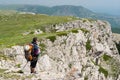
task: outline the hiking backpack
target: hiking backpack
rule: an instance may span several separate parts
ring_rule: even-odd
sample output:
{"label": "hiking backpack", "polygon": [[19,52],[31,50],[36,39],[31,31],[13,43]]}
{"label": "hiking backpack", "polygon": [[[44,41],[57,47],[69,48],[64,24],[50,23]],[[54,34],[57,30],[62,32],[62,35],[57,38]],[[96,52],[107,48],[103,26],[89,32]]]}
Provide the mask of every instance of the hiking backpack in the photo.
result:
{"label": "hiking backpack", "polygon": [[25,58],[28,62],[29,61],[33,60],[33,55],[36,56],[34,55],[39,55],[40,54],[40,50],[38,46],[34,44],[28,44],[30,45],[25,45],[24,48],[24,54],[25,52],[24,56],[25,54]]}
{"label": "hiking backpack", "polygon": [[27,61],[31,61],[33,59],[31,54],[33,50],[33,45],[31,44],[27,44],[29,45],[25,45],[24,48],[24,54],[25,58]]}

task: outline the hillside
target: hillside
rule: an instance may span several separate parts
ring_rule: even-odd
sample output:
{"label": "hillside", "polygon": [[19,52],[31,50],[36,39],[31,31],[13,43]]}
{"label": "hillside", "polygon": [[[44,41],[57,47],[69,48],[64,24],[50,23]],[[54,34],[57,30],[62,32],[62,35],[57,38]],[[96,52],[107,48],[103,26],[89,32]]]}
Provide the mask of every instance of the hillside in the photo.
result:
{"label": "hillside", "polygon": [[[3,80],[12,80],[16,79],[29,80],[120,80],[120,56],[118,53],[115,43],[114,43],[110,25],[108,22],[99,20],[88,19],[84,18],[76,20],[73,20],[75,18],[72,18],[72,20],[71,21],[63,22],[65,23],[53,24],[51,21],[52,27],[51,25],[47,25],[47,27],[44,32],[45,33],[38,34],[34,34],[34,32],[27,34],[21,36],[24,36],[20,38],[16,37],[19,35],[15,33],[14,37],[15,41],[18,38],[20,43],[20,41],[24,38],[28,39],[26,38],[32,39],[32,37],[34,37],[29,35],[34,35],[38,37],[40,42],[39,46],[40,46],[42,52],[39,58],[39,60],[36,69],[38,73],[39,74],[30,74],[30,72],[29,68],[30,64],[28,63],[26,66],[26,61],[24,57],[24,55],[23,46],[17,45],[13,46],[10,48],[5,48],[0,51],[0,79]],[[43,22],[46,20],[49,21],[47,18],[51,20],[50,16],[43,15],[46,16],[45,20]],[[66,18],[64,17],[60,19],[63,21],[65,19],[66,21]],[[21,33],[20,29],[19,28],[14,31],[18,31],[17,30]],[[53,21],[56,17],[51,16]],[[67,19],[71,19],[71,18],[67,16]],[[28,14],[26,14],[27,19],[28,19]],[[40,18],[39,16],[44,16],[42,15],[36,16]],[[24,15],[20,15],[20,18],[22,18],[21,16],[23,16]],[[22,69],[23,73],[20,73]],[[29,26],[28,28],[24,27],[29,30]],[[58,17],[56,18],[60,20]],[[34,29],[32,26],[32,30]],[[30,17],[29,20],[31,19]]]}
{"label": "hillside", "polygon": [[112,31],[115,33],[120,33],[120,32],[118,32],[116,28],[119,28],[120,26],[120,22],[119,24],[120,20],[120,16],[115,16],[104,14],[102,14],[96,13],[92,11],[81,6],[75,6],[69,5],[57,6],[49,7],[37,5],[0,5],[0,10],[14,10],[28,12],[38,13],[39,15],[39,13],[42,14],[52,15],[65,16],[74,16],[82,18],[91,18],[96,19],[105,20],[110,22],[112,27]]}
{"label": "hillside", "polygon": [[50,15],[54,15],[69,16],[74,16],[84,18],[92,18],[97,19],[106,20],[110,22],[113,28],[115,27],[119,27],[120,26],[119,21],[120,23],[120,17],[112,16],[103,14],[93,13],[95,12],[91,11],[90,10],[85,8],[81,6],[73,6],[69,5],[57,6],[52,7],[38,6],[33,6],[27,5],[21,8],[16,9],[19,11],[32,12],[37,13],[41,13]]}
{"label": "hillside", "polygon": [[[0,80],[120,80],[120,56],[118,51],[120,46],[114,42],[119,42],[118,35],[115,39],[112,33],[110,24],[106,21],[96,20],[98,19],[79,18],[67,16],[51,16],[43,14],[37,14],[29,12],[22,12],[10,11],[6,12],[2,11],[1,13],[0,11]],[[29,69],[30,65],[25,59],[24,54],[23,46],[30,43],[33,37],[37,36],[40,43],[39,46],[41,50],[41,53],[39,57],[38,63],[36,68],[37,74],[31,74]],[[115,40],[117,39],[118,41]]]}
{"label": "hillside", "polygon": [[[31,38],[32,37],[37,35],[32,34],[35,33],[33,32],[39,29],[40,29],[42,32],[43,30],[43,34],[39,35],[36,36],[46,35],[45,34],[47,35],[47,33],[44,33],[45,32],[45,28],[49,28],[48,24],[49,25],[53,25],[61,23],[63,23],[77,19],[73,17],[69,17],[65,16],[67,17],[63,16],[65,17],[57,16],[51,16],[39,14],[33,15],[35,14],[26,14],[26,13],[24,14],[12,12],[13,13],[1,14],[0,17],[0,48],[4,47],[8,46],[6,47],[12,47],[10,46],[19,44],[20,45],[27,42],[30,42]],[[27,32],[28,32],[29,32],[30,35],[24,36],[22,35]]]}

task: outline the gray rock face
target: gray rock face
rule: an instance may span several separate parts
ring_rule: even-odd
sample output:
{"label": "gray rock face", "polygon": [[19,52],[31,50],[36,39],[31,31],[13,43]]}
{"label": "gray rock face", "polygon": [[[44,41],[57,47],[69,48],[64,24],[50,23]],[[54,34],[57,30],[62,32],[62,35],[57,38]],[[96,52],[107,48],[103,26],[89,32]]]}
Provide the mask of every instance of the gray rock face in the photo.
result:
{"label": "gray rock face", "polygon": [[[39,74],[31,75],[30,72],[29,67],[29,63],[25,66],[26,62],[27,63],[24,57],[23,47],[21,46],[14,46],[11,48],[7,48],[3,50],[3,53],[7,56],[12,57],[12,60],[5,60],[1,59],[0,64],[0,69],[7,69],[4,74],[1,74],[1,78],[2,80],[6,79],[5,73],[8,73],[9,76],[16,75],[18,79],[33,80],[82,80],[120,80],[120,61],[119,59],[120,57],[116,48],[116,46],[114,42],[113,43],[113,38],[110,25],[108,22],[106,22],[98,20],[94,21],[93,20],[81,19],[83,20],[72,21],[74,22],[69,22],[65,24],[56,25],[55,28],[57,32],[66,31],[68,31],[67,35],[57,36],[56,35],[56,39],[53,42],[49,39],[45,39],[40,42],[45,45],[45,50],[40,54],[43,55],[39,57],[38,63],[36,69],[38,73]],[[16,73],[16,71],[22,69],[24,72],[24,74]],[[72,32],[73,28],[77,30],[77,32]],[[10,80],[16,79],[12,77],[11,76]],[[114,72],[113,68],[115,68]],[[115,63],[114,64],[114,65],[111,64]],[[22,67],[26,66],[25,67],[25,68]]]}

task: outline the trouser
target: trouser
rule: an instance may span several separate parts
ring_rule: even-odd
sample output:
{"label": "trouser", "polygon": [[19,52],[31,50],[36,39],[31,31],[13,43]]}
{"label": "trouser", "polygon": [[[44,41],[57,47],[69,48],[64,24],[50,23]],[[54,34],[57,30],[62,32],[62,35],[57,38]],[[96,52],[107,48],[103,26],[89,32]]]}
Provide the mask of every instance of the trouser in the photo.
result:
{"label": "trouser", "polygon": [[38,59],[37,58],[33,59],[30,63],[31,74],[32,73],[36,72],[35,71],[35,69]]}

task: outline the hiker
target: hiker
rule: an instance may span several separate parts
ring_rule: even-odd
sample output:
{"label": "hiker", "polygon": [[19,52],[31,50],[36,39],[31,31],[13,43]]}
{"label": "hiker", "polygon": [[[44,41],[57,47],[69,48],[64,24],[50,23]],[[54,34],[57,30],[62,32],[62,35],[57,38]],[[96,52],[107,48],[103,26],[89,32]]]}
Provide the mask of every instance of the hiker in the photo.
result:
{"label": "hiker", "polygon": [[36,73],[35,69],[38,59],[38,57],[40,53],[40,51],[38,43],[37,37],[34,37],[31,43],[32,43],[33,47],[33,49],[31,53],[32,57],[32,60],[30,62],[30,67],[31,73]]}

